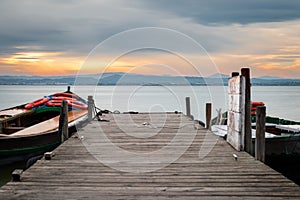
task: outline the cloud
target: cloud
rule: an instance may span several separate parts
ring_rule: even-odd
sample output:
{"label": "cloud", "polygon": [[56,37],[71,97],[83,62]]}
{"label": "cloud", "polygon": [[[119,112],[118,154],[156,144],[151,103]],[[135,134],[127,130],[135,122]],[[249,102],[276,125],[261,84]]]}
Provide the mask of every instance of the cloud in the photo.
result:
{"label": "cloud", "polygon": [[263,75],[274,75],[282,77],[299,78],[300,72],[300,60],[299,58],[300,54],[294,58],[290,58],[289,56],[278,54],[262,54],[264,55],[258,54],[231,54],[226,53],[222,54],[217,54],[213,56],[213,59],[219,68],[222,69],[222,72],[229,75],[234,69],[238,72],[241,67],[250,67],[252,76],[257,77]]}
{"label": "cloud", "polygon": [[300,2],[297,0],[282,1],[266,0],[263,1],[259,0],[246,1],[236,0],[212,0],[208,1],[204,0],[194,0],[184,1],[180,0],[150,1],[145,0],[140,4],[143,6],[168,12],[173,15],[191,19],[198,23],[206,25],[218,25],[241,24],[245,24],[267,22],[277,22],[293,20],[300,18]]}
{"label": "cloud", "polygon": [[[219,0],[203,1],[199,0],[181,1],[177,0],[163,1],[153,1],[91,0],[72,0],[68,1],[52,0],[30,0],[26,1],[10,0],[1,0],[0,5],[0,58],[10,58],[17,55],[22,55],[26,53],[41,52],[50,59],[58,59],[51,65],[46,62],[47,58],[41,59],[40,68],[44,63],[47,69],[57,66],[59,62],[65,63],[72,72],[77,68],[90,51],[101,42],[117,33],[130,29],[144,27],[160,27],[173,29],[187,35],[203,46],[208,53],[215,59],[220,69],[227,72],[248,64],[256,66],[261,70],[268,70],[267,68],[259,67],[273,62],[278,66],[298,66],[299,57],[300,42],[299,38],[300,26],[300,4],[298,0],[281,1],[267,0],[263,1],[259,0],[248,1],[232,0],[223,1]],[[132,45],[132,41],[122,39],[107,48],[107,54],[114,54],[118,50]],[[188,46],[182,45],[175,39],[171,39],[170,44],[175,43],[180,47],[180,51],[195,56],[196,51]],[[19,60],[19,64],[27,63],[24,69],[29,70],[28,62],[37,61],[36,57],[20,56],[14,60]],[[136,37],[136,41],[142,41],[146,38],[153,37],[153,33],[149,32]],[[156,36],[155,41],[164,43],[168,42],[165,36]],[[54,58],[46,53],[54,53],[63,51],[63,54]],[[7,65],[2,62],[2,71],[6,73],[10,70],[3,70]],[[132,63],[126,63],[127,67],[135,64],[131,58]],[[71,58],[73,62],[69,63],[63,60]],[[211,73],[209,66],[203,72]],[[294,71],[297,67],[283,69]],[[161,58],[169,59],[162,55]],[[18,66],[19,71],[23,68]],[[267,56],[262,58],[262,54]],[[199,66],[202,61],[198,61]],[[269,55],[278,55],[273,57]],[[101,59],[101,55],[97,58]]]}
{"label": "cloud", "polygon": [[[273,22],[290,20],[299,18],[300,14],[299,10],[300,2],[295,0],[285,1],[275,1],[271,0],[263,1],[258,0],[250,1],[231,0],[221,1],[214,0],[210,1],[134,1],[106,0],[102,1],[90,0],[80,1],[76,0],[68,1],[46,1],[32,0],[28,1],[2,0],[0,8],[0,22],[1,26],[0,35],[1,52],[12,50],[16,46],[40,46],[49,51],[65,51],[88,52],[100,42],[115,34],[132,28],[152,26],[171,28],[184,32],[198,39],[210,51],[214,51],[219,49],[223,46],[235,45],[236,40],[234,40],[227,34],[222,34],[223,30],[219,28],[235,23],[244,24],[263,22]],[[205,25],[218,25],[219,26],[210,28]],[[127,42],[123,42],[125,46]]]}
{"label": "cloud", "polygon": [[73,57],[62,52],[19,52],[19,53],[8,56],[10,57],[0,58],[0,74],[6,74],[33,75],[57,75],[72,74],[76,74],[80,66],[80,60],[83,60],[77,57]]}

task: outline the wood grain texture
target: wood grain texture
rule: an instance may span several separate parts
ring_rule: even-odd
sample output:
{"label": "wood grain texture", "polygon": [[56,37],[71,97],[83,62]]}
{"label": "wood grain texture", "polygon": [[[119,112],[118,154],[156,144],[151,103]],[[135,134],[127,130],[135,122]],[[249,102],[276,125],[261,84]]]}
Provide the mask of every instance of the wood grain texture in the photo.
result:
{"label": "wood grain texture", "polygon": [[228,109],[229,107],[228,114],[228,125],[227,142],[233,146],[236,150],[240,151],[244,150],[244,137],[245,127],[244,129],[245,123],[245,77],[243,76],[237,76],[230,78],[228,82]]}
{"label": "wood grain texture", "polygon": [[256,120],[256,130],[255,149],[255,158],[260,161],[265,162],[265,123],[266,111],[266,107],[264,106],[259,106],[257,107]]}
{"label": "wood grain texture", "polygon": [[244,124],[245,122],[244,129],[244,135],[245,133],[244,142],[244,150],[250,154],[252,153],[252,144],[251,117],[251,85],[250,72],[250,68],[242,68],[241,71],[241,75],[245,77],[245,113]]}
{"label": "wood grain texture", "polygon": [[[17,132],[13,134],[11,134],[11,136],[30,135],[38,134],[49,131],[57,129],[59,124],[59,116],[57,116],[50,119],[35,125],[29,127]],[[68,121],[69,123],[72,122],[77,119],[86,115],[87,114],[87,110],[73,110],[68,112]]]}
{"label": "wood grain texture", "polygon": [[[93,121],[55,150],[55,156],[50,160],[41,159],[33,166],[22,174],[22,182],[10,182],[0,189],[0,200],[13,199],[23,200],[28,199],[156,199],[284,199],[288,198],[295,199],[300,199],[300,187],[283,176],[244,152],[237,152],[224,140],[214,135],[206,129],[199,127],[194,128],[194,122],[182,114],[149,114],[145,113],[133,115],[125,114],[102,116],[110,122]],[[157,170],[145,173],[130,173],[113,168],[96,159],[97,155],[101,155],[103,159],[111,159],[111,163],[128,170],[132,169],[131,162],[137,159],[131,156],[125,161],[121,154],[116,154],[105,147],[111,145],[98,139],[99,135],[105,134],[113,144],[129,152],[141,153],[155,152],[173,142],[176,148],[183,148],[192,133],[196,133],[191,143],[186,150],[178,159],[171,163],[166,163],[172,152],[159,154],[161,159],[149,161],[147,157],[136,164],[136,168],[143,167],[149,169],[156,169],[157,165],[165,162],[166,166]],[[101,151],[96,151],[92,154],[84,144],[89,144],[91,149],[97,150],[101,144]],[[174,138],[180,134],[180,140],[174,142]],[[237,159],[233,158],[233,154],[237,154]]]}

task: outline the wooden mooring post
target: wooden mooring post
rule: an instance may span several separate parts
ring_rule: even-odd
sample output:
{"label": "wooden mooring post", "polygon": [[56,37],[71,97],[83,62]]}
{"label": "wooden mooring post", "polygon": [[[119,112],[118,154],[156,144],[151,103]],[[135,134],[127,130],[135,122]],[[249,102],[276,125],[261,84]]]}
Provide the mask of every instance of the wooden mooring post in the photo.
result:
{"label": "wooden mooring post", "polygon": [[231,77],[239,76],[239,72],[232,72]]}
{"label": "wooden mooring post", "polygon": [[59,132],[61,135],[61,142],[63,142],[69,138],[68,127],[68,102],[65,100],[63,101],[62,102],[60,115],[59,122]]}
{"label": "wooden mooring post", "polygon": [[250,73],[250,69],[248,68],[242,68],[241,71],[241,75],[245,77],[245,105],[244,130],[244,135],[245,133],[244,140],[244,149],[246,152],[251,154],[252,150],[252,136],[251,117],[251,92]]}
{"label": "wooden mooring post", "polygon": [[12,174],[12,181],[17,182],[21,181],[21,177],[23,172],[23,169],[16,169],[12,172],[11,176]]}
{"label": "wooden mooring post", "polygon": [[43,154],[45,155],[44,156],[45,160],[51,160],[53,156],[54,158],[55,154],[54,152],[47,152]]}
{"label": "wooden mooring post", "polygon": [[255,159],[260,161],[265,162],[265,125],[266,107],[264,106],[258,106],[256,112],[256,130],[255,149]]}
{"label": "wooden mooring post", "polygon": [[186,97],[185,99],[186,103],[186,114],[189,118],[191,115],[190,101],[190,97]]}
{"label": "wooden mooring post", "polygon": [[90,123],[93,119],[93,115],[94,103],[93,96],[88,96],[88,120]]}
{"label": "wooden mooring post", "polygon": [[210,130],[211,128],[211,124],[212,110],[212,104],[210,103],[206,103],[206,128]]}
{"label": "wooden mooring post", "polygon": [[240,151],[244,151],[244,111],[245,103],[244,99],[245,95],[245,78],[244,76],[234,75],[234,72],[232,76],[228,81],[228,114],[227,118],[228,122],[227,121],[228,126],[227,133],[227,142],[233,146],[236,150]]}

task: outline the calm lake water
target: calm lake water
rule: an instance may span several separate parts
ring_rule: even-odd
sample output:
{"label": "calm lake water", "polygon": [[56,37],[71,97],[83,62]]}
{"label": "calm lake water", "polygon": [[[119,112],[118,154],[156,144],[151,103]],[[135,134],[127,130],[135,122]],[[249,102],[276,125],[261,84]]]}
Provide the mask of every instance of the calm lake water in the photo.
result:
{"label": "calm lake water", "polygon": [[[215,109],[220,108],[224,111],[227,109],[227,87],[217,86],[153,86],[72,86],[71,90],[86,99],[88,95],[93,95],[97,106],[102,109],[107,109],[112,111],[117,110],[122,112],[127,111],[150,112],[183,111],[185,114],[185,97],[189,96],[191,99],[191,109],[195,119],[199,119],[205,122],[205,103],[210,102],[213,104],[213,116],[217,115]],[[267,115],[298,121],[300,121],[300,87],[296,86],[257,86],[252,88],[252,101],[262,101],[266,103],[267,109]],[[30,102],[43,96],[66,90],[67,86],[18,86],[2,85],[0,88],[0,109],[4,109],[25,103]],[[16,168],[16,164],[0,168],[0,186],[9,180],[11,171]]]}
{"label": "calm lake water", "polygon": [[[227,109],[227,87],[217,86],[191,86],[193,87],[185,86],[72,86],[71,90],[86,99],[88,95],[93,95],[97,106],[102,109],[107,109],[112,111],[117,110],[122,112],[127,111],[152,112],[165,111],[181,111],[185,112],[185,97],[189,96],[191,99],[191,105],[192,113],[196,119],[204,120],[205,103],[209,102],[213,103],[214,116],[216,114],[215,109],[220,108],[224,111]],[[300,86],[257,86],[252,88],[252,101],[262,101],[266,103],[267,109],[267,115],[279,117],[292,120],[300,121]],[[30,102],[43,96],[57,92],[66,90],[66,86],[0,86],[0,110],[25,103]]]}

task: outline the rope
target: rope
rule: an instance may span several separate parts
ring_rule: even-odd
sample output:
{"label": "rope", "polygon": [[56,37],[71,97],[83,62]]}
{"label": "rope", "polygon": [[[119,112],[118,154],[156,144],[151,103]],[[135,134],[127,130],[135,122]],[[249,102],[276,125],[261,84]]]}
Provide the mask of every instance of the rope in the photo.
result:
{"label": "rope", "polygon": [[95,117],[94,116],[93,120],[97,119],[97,121],[104,121],[109,122],[109,120],[105,120],[101,119],[102,114],[105,113],[111,113],[111,111],[107,110],[103,110],[96,106],[94,102],[93,104],[93,109]]}

